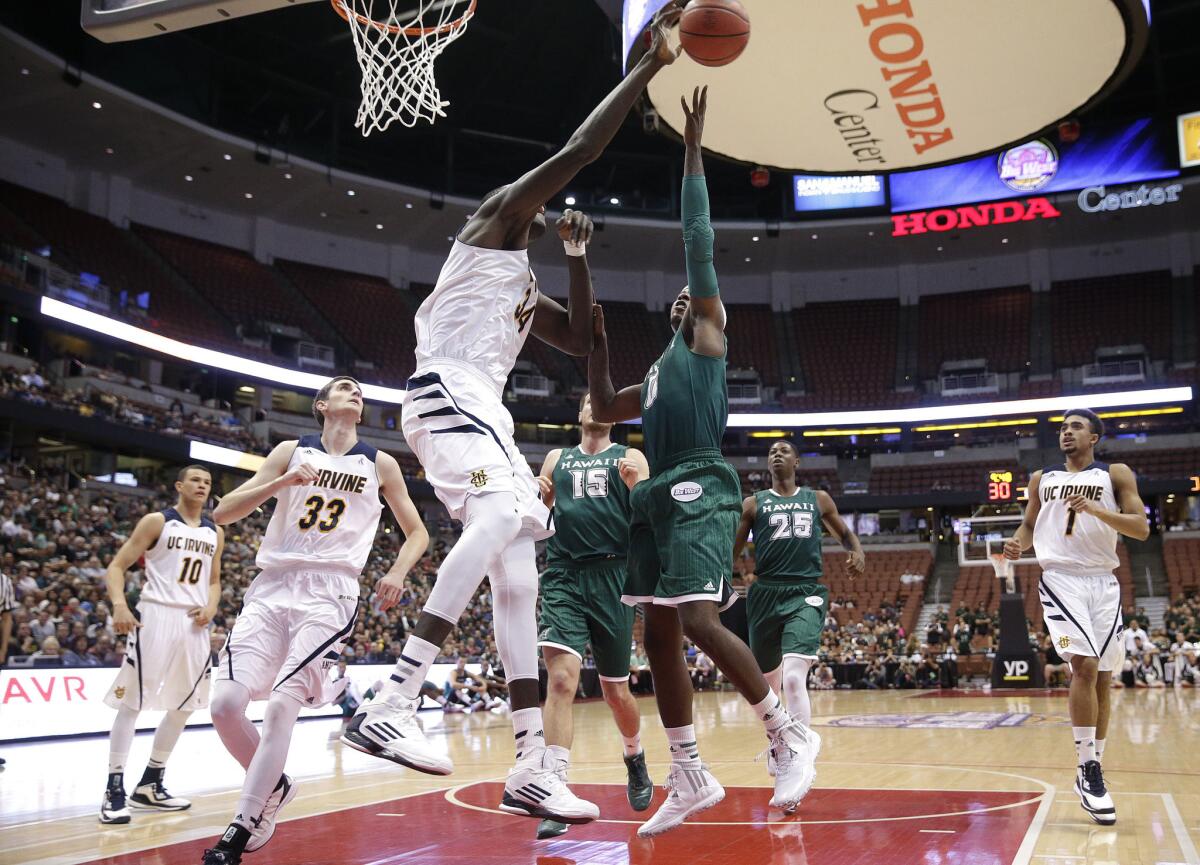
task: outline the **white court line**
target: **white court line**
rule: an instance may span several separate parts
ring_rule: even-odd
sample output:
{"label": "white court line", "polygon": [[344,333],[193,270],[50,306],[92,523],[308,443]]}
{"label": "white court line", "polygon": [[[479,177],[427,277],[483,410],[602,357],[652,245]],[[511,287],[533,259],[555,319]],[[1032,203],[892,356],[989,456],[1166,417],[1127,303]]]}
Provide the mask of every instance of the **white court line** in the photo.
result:
{"label": "white court line", "polygon": [[941,834],[956,834],[956,830],[932,829],[922,829],[918,830],[920,833]]}
{"label": "white court line", "polygon": [[1029,826],[1014,858],[1012,865],[1031,865],[1034,850],[1040,837],[1041,832],[1052,808],[1057,788],[1047,783],[1030,778],[1026,780],[1036,781],[1043,786],[1043,791],[1038,808]]}
{"label": "white court line", "polygon": [[1185,862],[1189,865],[1200,865],[1200,857],[1183,821],[1172,794],[1164,793],[1161,794],[1164,805],[1177,837]]}
{"label": "white court line", "polygon": [[402,817],[406,816],[402,813],[381,812],[376,814],[376,816],[389,817]]}

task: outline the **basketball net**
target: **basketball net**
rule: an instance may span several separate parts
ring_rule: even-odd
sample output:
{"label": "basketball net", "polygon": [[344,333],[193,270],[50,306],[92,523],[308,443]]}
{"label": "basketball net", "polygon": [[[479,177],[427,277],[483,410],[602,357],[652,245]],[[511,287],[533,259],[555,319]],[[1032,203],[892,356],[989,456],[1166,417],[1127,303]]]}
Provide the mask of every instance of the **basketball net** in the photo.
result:
{"label": "basketball net", "polygon": [[[457,12],[468,0],[331,0],[334,9],[348,23],[362,74],[361,101],[355,124],[366,138],[374,130],[384,131],[394,120],[409,128],[421,121],[432,123],[444,115],[448,101],[443,100],[436,84],[434,65],[440,54],[464,32],[475,11],[477,0],[470,0],[465,11]],[[381,12],[386,3],[389,12],[381,21],[373,16],[373,6],[378,5]],[[399,12],[397,6],[410,6],[414,3],[417,7],[406,12]]]}
{"label": "basketball net", "polygon": [[1005,580],[1005,592],[1012,595],[1016,590],[1014,577],[1011,560],[1007,559],[1003,553],[992,553],[991,558],[992,564],[997,578]]}

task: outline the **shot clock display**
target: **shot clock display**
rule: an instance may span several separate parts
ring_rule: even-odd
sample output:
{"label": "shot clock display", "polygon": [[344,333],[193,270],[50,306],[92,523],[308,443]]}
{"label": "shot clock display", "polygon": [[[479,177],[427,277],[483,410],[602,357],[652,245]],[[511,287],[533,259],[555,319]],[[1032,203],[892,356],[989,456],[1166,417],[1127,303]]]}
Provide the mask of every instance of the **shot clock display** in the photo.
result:
{"label": "shot clock display", "polygon": [[987,488],[987,502],[1009,502],[1014,501],[1016,492],[1012,470],[995,470],[988,473]]}

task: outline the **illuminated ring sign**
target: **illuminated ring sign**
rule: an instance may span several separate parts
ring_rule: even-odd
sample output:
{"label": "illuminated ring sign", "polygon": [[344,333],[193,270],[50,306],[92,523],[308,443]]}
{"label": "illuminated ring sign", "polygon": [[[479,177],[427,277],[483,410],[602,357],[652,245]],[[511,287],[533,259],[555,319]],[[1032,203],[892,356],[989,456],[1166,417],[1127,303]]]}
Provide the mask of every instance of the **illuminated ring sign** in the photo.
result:
{"label": "illuminated ring sign", "polygon": [[[943,164],[1021,145],[1064,117],[1071,116],[1105,96],[1131,71],[1147,43],[1148,13],[1142,0],[1052,0],[749,0],[744,4],[752,20],[749,44],[737,61],[722,67],[703,67],[683,55],[651,80],[647,93],[662,122],[679,133],[684,128],[680,97],[699,85],[709,85],[709,108],[703,143],[712,152],[749,163],[812,173],[881,173]],[[623,34],[627,68],[646,48],[640,33],[666,0],[624,0]]]}

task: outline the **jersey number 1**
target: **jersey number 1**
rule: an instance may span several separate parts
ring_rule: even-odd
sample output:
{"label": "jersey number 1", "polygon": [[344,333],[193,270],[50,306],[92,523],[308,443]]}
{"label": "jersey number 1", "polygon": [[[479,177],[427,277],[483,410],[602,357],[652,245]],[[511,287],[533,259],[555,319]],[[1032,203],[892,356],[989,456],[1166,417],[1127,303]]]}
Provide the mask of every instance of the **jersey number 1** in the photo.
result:
{"label": "jersey number 1", "polygon": [[178,580],[180,584],[185,583],[194,584],[198,583],[200,579],[203,562],[202,558],[197,558],[185,557],[182,562],[181,571]]}

